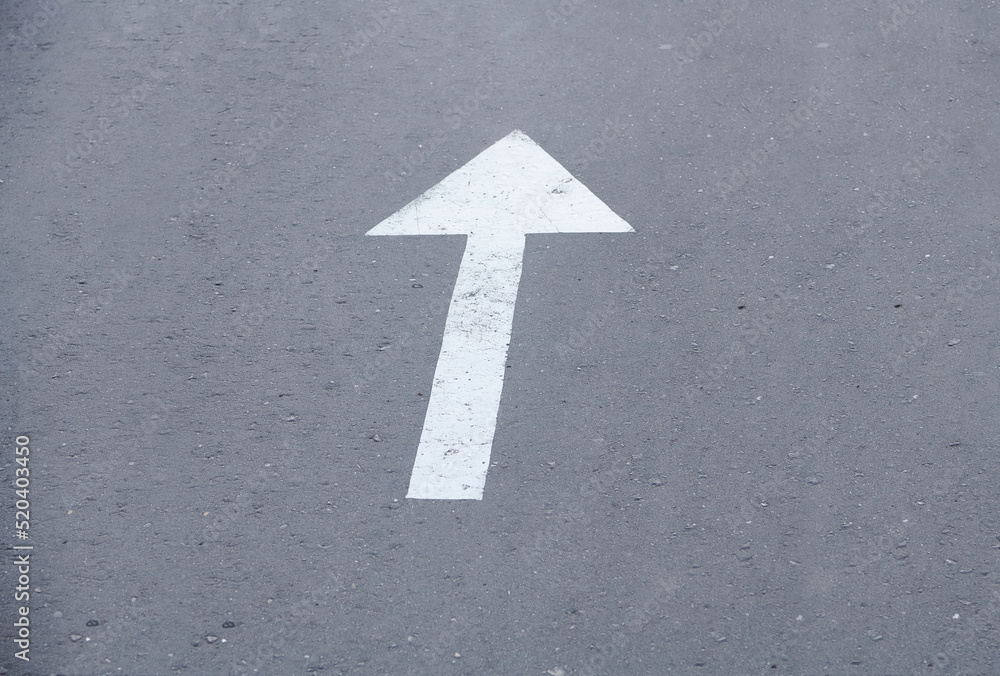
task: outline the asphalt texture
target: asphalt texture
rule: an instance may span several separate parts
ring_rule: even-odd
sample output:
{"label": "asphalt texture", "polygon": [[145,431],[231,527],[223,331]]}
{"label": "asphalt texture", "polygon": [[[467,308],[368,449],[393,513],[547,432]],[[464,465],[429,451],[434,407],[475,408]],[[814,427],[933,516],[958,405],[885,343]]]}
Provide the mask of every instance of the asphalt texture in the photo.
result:
{"label": "asphalt texture", "polygon": [[[274,2],[0,1],[0,406],[4,564],[0,579],[0,673],[41,675],[448,674],[606,675],[715,674],[1000,674],[1000,460],[1000,302],[1000,9],[986,0],[827,3],[534,0],[504,2]],[[623,235],[529,235],[489,476],[483,501],[416,501],[405,497],[464,237],[373,238],[363,234],[515,128],[529,135],[637,231]],[[30,531],[16,539],[17,457],[18,436],[30,437]],[[16,657],[20,607],[30,608],[30,662]],[[30,600],[15,600],[22,552],[30,551]]]}

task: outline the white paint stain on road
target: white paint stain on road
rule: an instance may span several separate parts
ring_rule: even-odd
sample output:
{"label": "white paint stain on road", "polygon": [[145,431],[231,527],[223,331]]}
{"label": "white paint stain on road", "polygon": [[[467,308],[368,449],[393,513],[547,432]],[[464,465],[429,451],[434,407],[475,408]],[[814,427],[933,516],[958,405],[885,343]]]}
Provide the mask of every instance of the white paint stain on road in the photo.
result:
{"label": "white paint stain on road", "polygon": [[429,401],[407,497],[419,499],[482,499],[502,390],[526,235],[536,233],[601,233],[634,232],[630,225],[620,218],[545,151],[520,131],[515,130],[366,234],[371,235],[468,235],[466,247],[454,288]]}

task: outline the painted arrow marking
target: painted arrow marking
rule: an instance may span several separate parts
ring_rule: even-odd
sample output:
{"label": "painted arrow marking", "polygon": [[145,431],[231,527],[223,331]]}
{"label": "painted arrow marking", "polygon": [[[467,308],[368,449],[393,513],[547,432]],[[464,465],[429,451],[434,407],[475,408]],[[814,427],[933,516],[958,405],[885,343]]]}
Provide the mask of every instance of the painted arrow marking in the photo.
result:
{"label": "painted arrow marking", "polygon": [[482,499],[495,431],[527,233],[633,233],[633,229],[530,138],[515,130],[366,234],[382,236],[413,235],[467,235],[467,243],[454,288],[407,497],[419,499]]}

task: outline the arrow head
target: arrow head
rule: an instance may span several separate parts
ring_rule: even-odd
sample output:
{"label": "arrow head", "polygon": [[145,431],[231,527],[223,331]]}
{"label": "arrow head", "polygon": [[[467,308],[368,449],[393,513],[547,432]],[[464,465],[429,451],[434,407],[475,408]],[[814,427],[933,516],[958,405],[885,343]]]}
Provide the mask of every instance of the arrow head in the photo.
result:
{"label": "arrow head", "polygon": [[599,233],[634,232],[632,228],[538,145],[522,132],[516,130],[491,146],[413,201],[369,231],[366,235],[504,235],[540,233]]}

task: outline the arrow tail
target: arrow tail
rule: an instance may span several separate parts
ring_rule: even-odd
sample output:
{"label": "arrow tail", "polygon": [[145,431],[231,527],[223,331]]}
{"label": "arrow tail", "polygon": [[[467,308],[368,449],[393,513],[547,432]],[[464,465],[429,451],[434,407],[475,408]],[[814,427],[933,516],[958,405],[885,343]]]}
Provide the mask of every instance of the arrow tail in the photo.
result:
{"label": "arrow tail", "polygon": [[419,499],[482,499],[502,391],[518,286],[520,281],[525,241],[523,233],[469,236],[453,292],[440,353],[407,497]]}

